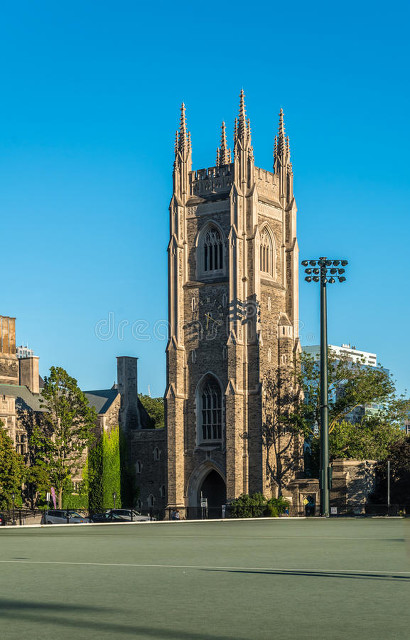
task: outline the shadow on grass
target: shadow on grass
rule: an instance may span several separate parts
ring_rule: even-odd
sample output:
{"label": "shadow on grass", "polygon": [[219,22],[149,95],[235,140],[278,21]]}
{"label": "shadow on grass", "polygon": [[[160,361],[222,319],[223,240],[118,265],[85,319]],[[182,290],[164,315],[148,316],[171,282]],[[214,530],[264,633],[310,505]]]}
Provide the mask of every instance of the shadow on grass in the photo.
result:
{"label": "shadow on grass", "polygon": [[[45,625],[60,627],[56,631],[56,638],[61,629],[77,631],[77,637],[85,639],[87,631],[98,632],[111,638],[117,637],[121,635],[127,635],[137,638],[151,638],[159,640],[227,640],[227,636],[214,635],[211,629],[207,629],[206,633],[200,633],[192,630],[188,631],[176,630],[167,628],[161,629],[140,625],[136,623],[124,624],[111,621],[106,617],[119,618],[124,614],[120,611],[103,607],[51,603],[25,602],[0,598],[0,614],[3,624],[4,631],[7,618],[13,622],[12,631],[16,632],[20,623],[30,625],[30,631],[28,635],[32,637],[37,637],[38,629]],[[90,617],[103,617],[102,621],[88,619]],[[6,639],[7,635],[2,634],[2,638]],[[22,633],[21,638],[27,635]],[[135,613],[136,618],[139,613]],[[81,618],[77,618],[80,614]]]}
{"label": "shadow on grass", "polygon": [[297,570],[253,569],[230,569],[210,568],[201,570],[209,572],[222,572],[244,574],[274,575],[283,576],[295,576],[331,578],[336,578],[362,580],[395,581],[406,582],[410,582],[410,575],[396,575],[393,571],[391,574],[358,572],[359,573],[349,573],[334,571]]}

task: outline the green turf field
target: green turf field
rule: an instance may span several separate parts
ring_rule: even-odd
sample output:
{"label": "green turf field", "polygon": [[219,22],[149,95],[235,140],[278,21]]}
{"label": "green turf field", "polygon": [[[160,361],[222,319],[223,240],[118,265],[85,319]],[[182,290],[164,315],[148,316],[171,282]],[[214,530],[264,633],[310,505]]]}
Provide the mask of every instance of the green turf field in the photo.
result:
{"label": "green turf field", "polygon": [[182,522],[124,525],[0,528],[0,639],[5,640],[28,638],[33,640],[135,638],[188,640],[257,639],[404,639],[409,637],[410,574],[408,536],[410,521],[396,519],[306,520],[274,520],[189,523]]}

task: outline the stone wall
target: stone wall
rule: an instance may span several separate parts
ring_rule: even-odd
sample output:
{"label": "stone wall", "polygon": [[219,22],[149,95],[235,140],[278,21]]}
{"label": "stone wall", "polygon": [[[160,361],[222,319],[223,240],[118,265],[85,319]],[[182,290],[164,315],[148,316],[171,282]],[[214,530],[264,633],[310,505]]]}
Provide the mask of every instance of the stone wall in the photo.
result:
{"label": "stone wall", "polygon": [[166,458],[167,454],[166,439],[166,431],[163,427],[162,429],[146,429],[135,431],[129,434],[130,452],[133,467],[135,472],[136,482],[139,489],[139,507],[145,511],[150,508],[162,510],[166,505]]}

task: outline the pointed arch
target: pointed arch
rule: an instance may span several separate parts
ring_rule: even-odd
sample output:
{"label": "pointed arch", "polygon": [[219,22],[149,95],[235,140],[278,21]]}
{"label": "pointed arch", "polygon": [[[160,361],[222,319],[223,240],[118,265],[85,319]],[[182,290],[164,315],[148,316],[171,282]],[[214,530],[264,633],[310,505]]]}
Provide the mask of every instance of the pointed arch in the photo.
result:
{"label": "pointed arch", "polygon": [[202,376],[198,383],[196,393],[197,436],[197,445],[205,444],[219,444],[223,442],[224,432],[224,397],[221,383],[213,373],[209,372]]}
{"label": "pointed arch", "polygon": [[189,478],[187,486],[188,504],[194,507],[199,506],[200,494],[201,486],[208,475],[212,472],[216,472],[220,477],[222,481],[226,484],[226,479],[223,468],[214,461],[206,460],[194,469]]}
{"label": "pointed arch", "polygon": [[276,276],[276,244],[275,237],[269,226],[266,223],[262,228],[260,234],[260,272],[268,275],[275,279]]}
{"label": "pointed arch", "polygon": [[225,236],[220,226],[215,221],[209,221],[199,232],[196,243],[197,247],[196,251],[197,263],[197,277],[203,277],[221,275],[225,272]]}

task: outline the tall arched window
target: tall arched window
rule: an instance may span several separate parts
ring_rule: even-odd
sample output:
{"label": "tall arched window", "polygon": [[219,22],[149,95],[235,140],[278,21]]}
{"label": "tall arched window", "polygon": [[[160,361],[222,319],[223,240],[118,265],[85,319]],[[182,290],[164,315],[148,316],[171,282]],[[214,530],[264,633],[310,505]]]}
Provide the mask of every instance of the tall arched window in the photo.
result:
{"label": "tall arched window", "polygon": [[220,231],[215,226],[211,226],[206,230],[203,242],[203,271],[208,272],[222,270],[223,268],[223,243]]}
{"label": "tall arched window", "polygon": [[222,426],[223,422],[222,409],[222,394],[220,386],[218,382],[213,376],[208,375],[201,386],[198,399],[200,404],[199,421],[199,434],[201,442],[217,442],[222,440]]}
{"label": "tall arched window", "polygon": [[272,239],[271,235],[266,227],[262,232],[261,236],[260,251],[260,271],[264,273],[268,274],[273,277],[275,270],[275,260],[274,243]]}

